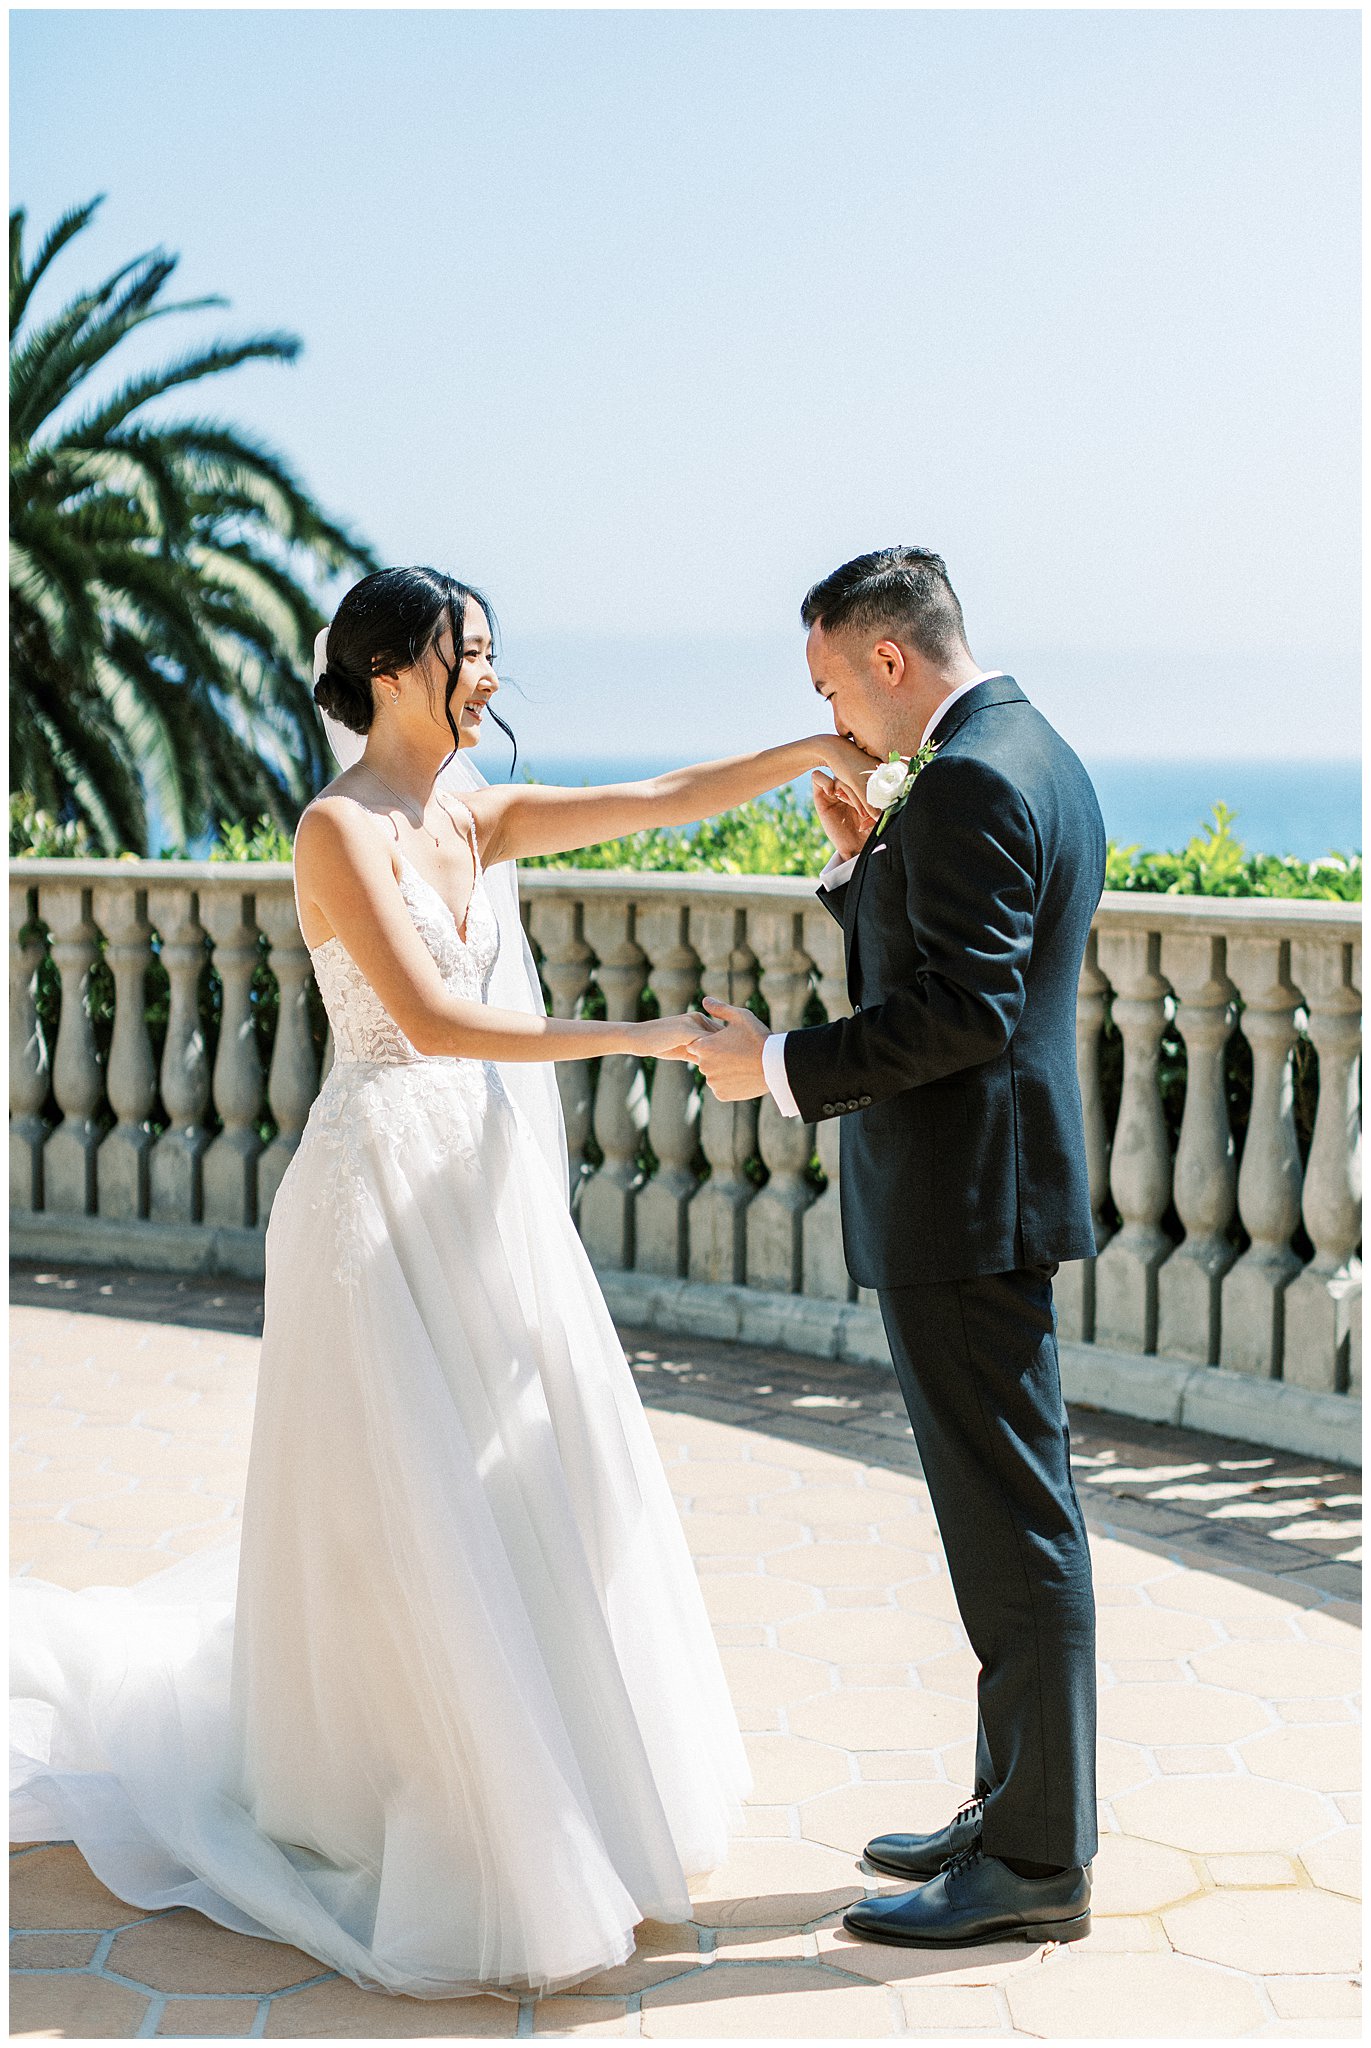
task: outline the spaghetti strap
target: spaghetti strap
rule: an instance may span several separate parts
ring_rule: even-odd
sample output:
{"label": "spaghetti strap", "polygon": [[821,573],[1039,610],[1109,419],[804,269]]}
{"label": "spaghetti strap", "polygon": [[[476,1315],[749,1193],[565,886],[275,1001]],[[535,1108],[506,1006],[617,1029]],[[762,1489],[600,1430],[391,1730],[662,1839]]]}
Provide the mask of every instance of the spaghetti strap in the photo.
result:
{"label": "spaghetti strap", "polygon": [[474,862],[475,875],[479,878],[483,872],[475,818],[467,805],[451,791],[436,790],[435,795],[440,805],[452,816],[451,806],[455,804],[461,812],[465,822],[464,826],[454,817],[453,821],[469,840]]}

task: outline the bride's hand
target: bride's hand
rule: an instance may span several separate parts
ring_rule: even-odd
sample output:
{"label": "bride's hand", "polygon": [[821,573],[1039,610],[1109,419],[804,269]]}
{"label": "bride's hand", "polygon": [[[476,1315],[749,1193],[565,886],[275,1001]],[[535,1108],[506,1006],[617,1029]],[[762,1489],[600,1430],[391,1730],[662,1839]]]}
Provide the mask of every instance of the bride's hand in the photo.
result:
{"label": "bride's hand", "polygon": [[694,1012],[639,1022],[631,1026],[633,1052],[636,1056],[672,1059],[686,1059],[685,1047],[705,1033],[719,1028],[715,1021],[703,1013]]}
{"label": "bride's hand", "polygon": [[813,797],[820,824],[839,857],[847,860],[860,853],[877,821],[877,813],[856,797],[841,783],[817,770],[812,778]]}
{"label": "bride's hand", "polygon": [[822,766],[865,807],[867,778],[883,764],[853,742],[833,734],[821,736]]}

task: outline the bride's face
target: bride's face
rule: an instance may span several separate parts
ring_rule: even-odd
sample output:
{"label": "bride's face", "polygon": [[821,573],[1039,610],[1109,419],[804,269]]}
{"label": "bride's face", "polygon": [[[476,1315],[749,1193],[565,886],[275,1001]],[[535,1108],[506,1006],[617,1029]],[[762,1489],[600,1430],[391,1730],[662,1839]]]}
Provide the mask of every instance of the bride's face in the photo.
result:
{"label": "bride's face", "polygon": [[[480,738],[482,711],[500,686],[492,664],[493,650],[489,622],[480,604],[468,597],[463,624],[463,646],[449,705],[458,727],[460,749],[475,748]],[[455,658],[451,624],[445,619],[439,637],[416,668],[398,679],[401,689],[400,710],[405,710],[408,695],[413,715],[421,720],[426,717],[437,723],[451,742],[443,705]]]}

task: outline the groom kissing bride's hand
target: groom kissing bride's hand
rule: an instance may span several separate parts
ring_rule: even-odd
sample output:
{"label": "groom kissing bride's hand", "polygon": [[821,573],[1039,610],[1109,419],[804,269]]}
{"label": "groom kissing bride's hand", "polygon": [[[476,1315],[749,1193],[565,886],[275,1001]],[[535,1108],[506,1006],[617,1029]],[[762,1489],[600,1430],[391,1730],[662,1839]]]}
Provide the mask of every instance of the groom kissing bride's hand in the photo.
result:
{"label": "groom kissing bride's hand", "polygon": [[[769,1032],[753,1012],[706,997],[703,1002],[707,1016],[701,1036],[684,1047],[682,1055],[697,1064],[716,1098],[725,1102],[756,1098],[768,1091],[761,1057]],[[856,860],[880,817],[851,786],[837,776],[815,771],[812,777],[813,797],[820,822],[835,852],[825,875],[833,875],[839,864]]]}
{"label": "groom kissing bride's hand", "polygon": [[845,1256],[853,1279],[876,1293],[963,1623],[979,1665],[974,1788],[970,1800],[934,1834],[886,1833],[866,1845],[866,1865],[916,1886],[854,1903],[844,1924],[863,1939],[946,1948],[1003,1938],[1077,1939],[1090,1931],[1090,1860],[1096,1848],[1094,1610],[1089,1547],[1071,1472],[1050,1282],[1059,1262],[1095,1252],[1074,1042],[1077,980],[1104,877],[1105,836],[1096,796],[1081,762],[1008,676],[975,663],[944,562],[927,549],[891,548],[853,560],[813,587],[802,608],[811,678],[840,734],[885,765],[856,791],[815,779],[815,806],[835,852],[819,880],[819,898],[842,926],[851,1014],[805,1029],[771,1033],[750,1011],[705,999],[712,1026],[686,1047],[721,1102],[771,1095],[777,1112],[806,1122],[841,1117],[840,1190]]}
{"label": "groom kissing bride's hand", "polygon": [[849,786],[816,770],[811,779],[815,806],[822,828],[841,860],[854,858],[860,853],[879,816]]}

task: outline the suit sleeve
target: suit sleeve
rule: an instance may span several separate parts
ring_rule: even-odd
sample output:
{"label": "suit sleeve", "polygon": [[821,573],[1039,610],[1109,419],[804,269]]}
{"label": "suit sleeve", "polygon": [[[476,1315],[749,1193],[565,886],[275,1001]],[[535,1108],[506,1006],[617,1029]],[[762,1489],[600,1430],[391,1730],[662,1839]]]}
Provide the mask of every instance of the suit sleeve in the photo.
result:
{"label": "suit sleeve", "polygon": [[1025,968],[1031,951],[1040,859],[1037,835],[1023,797],[1004,776],[971,756],[953,756],[929,764],[894,823],[907,876],[905,909],[920,962],[909,983],[850,1018],[787,1033],[784,1051],[787,1079],[807,1122],[833,1112],[834,1098],[864,1098],[863,1107],[999,1056],[1007,1046],[1023,1009]]}

